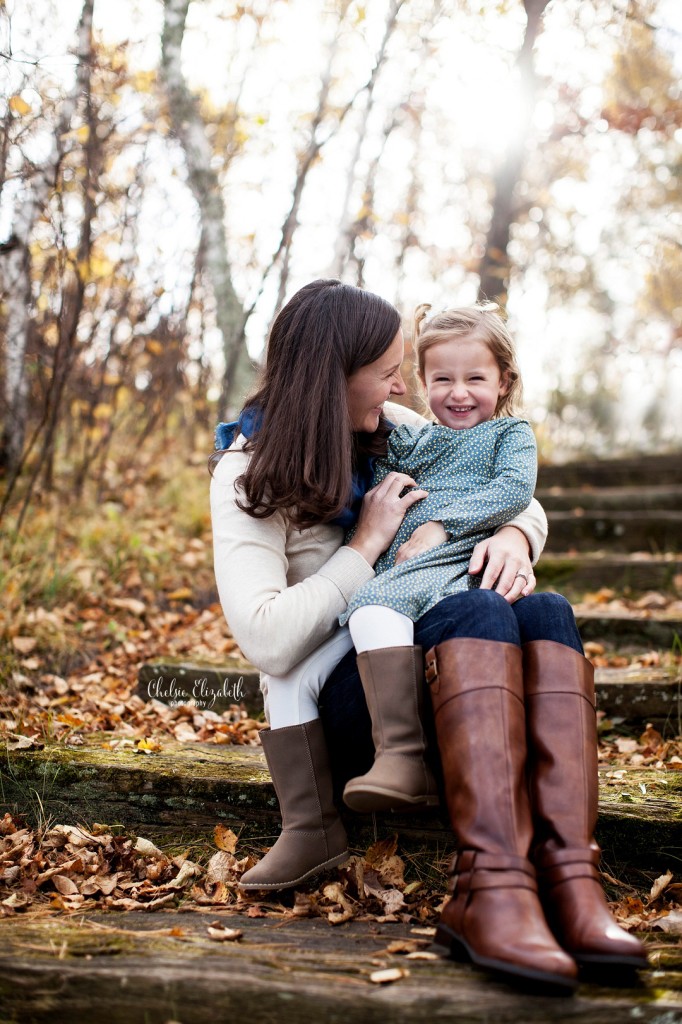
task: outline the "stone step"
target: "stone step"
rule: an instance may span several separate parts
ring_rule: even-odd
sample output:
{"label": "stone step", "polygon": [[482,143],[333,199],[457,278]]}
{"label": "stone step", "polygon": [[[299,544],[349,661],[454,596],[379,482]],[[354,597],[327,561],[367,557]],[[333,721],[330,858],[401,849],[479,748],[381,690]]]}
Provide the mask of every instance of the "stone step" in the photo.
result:
{"label": "stone step", "polygon": [[590,552],[600,549],[625,552],[648,551],[655,553],[682,551],[682,511],[638,511],[596,510],[592,509],[584,511],[548,511],[549,530],[548,547],[550,551],[564,551],[568,549]]}
{"label": "stone step", "polygon": [[539,588],[544,589],[551,587],[558,591],[597,590],[603,587],[613,588],[622,591],[628,588],[634,591],[659,591],[682,590],[682,587],[675,587],[675,578],[682,580],[682,558],[671,555],[649,555],[643,552],[617,555],[603,553],[595,553],[576,555],[553,553],[544,553],[535,569]]}
{"label": "stone step", "polygon": [[619,487],[678,486],[682,485],[682,452],[663,455],[644,455],[627,458],[607,460],[588,460],[564,464],[540,465],[538,475],[538,487],[543,489],[557,486],[577,488],[588,485],[595,487]]}
{"label": "stone step", "polygon": [[[143,826],[171,826],[200,831],[220,821],[239,833],[243,839],[271,843],[279,830],[279,814],[276,798],[261,748],[165,741],[160,751],[149,754],[127,747],[109,748],[110,736],[91,734],[76,748],[48,742],[43,749],[6,751],[3,755],[1,811],[20,812],[33,823],[40,815],[62,823],[122,824],[127,828]],[[598,838],[608,864],[663,870],[682,845],[682,771],[628,768],[616,777],[601,771]],[[352,847],[364,849],[377,838],[398,832],[402,850],[415,852],[427,846],[446,850],[452,845],[451,826],[442,808],[410,814],[361,815],[343,811]]]}
{"label": "stone step", "polygon": [[634,487],[589,487],[571,488],[555,487],[536,490],[535,496],[547,511],[591,510],[604,511],[668,511],[680,511],[682,507],[682,486],[638,486]]}
{"label": "stone step", "polygon": [[[226,710],[236,702],[242,702],[251,716],[258,716],[262,710],[258,671],[252,668],[247,669],[224,662],[219,664],[160,660],[140,667],[137,695],[145,700],[156,698],[167,704],[195,702],[197,706],[218,712]],[[682,670],[634,667],[623,668],[600,668],[596,670],[595,679],[598,706],[609,717],[615,716],[639,726],[651,721],[658,728],[670,728],[677,725],[682,679]]]}
{"label": "stone step", "polygon": [[[682,978],[674,944],[660,942],[666,968],[644,972],[638,987],[609,988],[583,984],[573,998],[561,999],[515,990],[490,976],[445,958],[437,945],[426,949],[435,959],[408,959],[388,949],[397,940],[427,941],[409,923],[349,922],[333,928],[322,918],[249,918],[218,906],[207,914],[160,911],[156,913],[94,913],[59,919],[27,920],[18,916],[0,920],[0,996],[4,1022],[89,1024],[106,1018],[107,1024],[236,1022],[292,1024],[423,1024],[428,1021],[466,1024],[552,1024],[565,1020],[577,1024],[632,1024],[679,1024]],[[215,921],[243,932],[239,942],[210,941],[206,928]],[[399,978],[391,984],[374,984],[370,975],[385,968],[399,969]]]}

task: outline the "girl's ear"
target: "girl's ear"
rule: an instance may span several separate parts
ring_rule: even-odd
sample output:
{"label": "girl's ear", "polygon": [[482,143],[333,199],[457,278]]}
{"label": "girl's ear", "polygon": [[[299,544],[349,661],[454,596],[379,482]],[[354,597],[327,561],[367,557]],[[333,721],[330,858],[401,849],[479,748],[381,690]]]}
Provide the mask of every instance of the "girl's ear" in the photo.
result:
{"label": "girl's ear", "polygon": [[501,375],[499,392],[499,396],[502,397],[506,396],[508,394],[511,383],[510,378],[510,374],[509,370],[505,370]]}

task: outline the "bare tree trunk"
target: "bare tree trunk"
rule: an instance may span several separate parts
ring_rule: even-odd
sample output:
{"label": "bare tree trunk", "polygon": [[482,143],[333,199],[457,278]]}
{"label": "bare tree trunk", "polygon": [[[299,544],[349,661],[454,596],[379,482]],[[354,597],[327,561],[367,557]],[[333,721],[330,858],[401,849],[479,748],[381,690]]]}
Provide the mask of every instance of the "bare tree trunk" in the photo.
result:
{"label": "bare tree trunk", "polygon": [[537,91],[537,81],[533,60],[533,47],[541,26],[541,18],[550,0],[524,0],[527,17],[526,32],[516,62],[525,98],[523,122],[511,143],[504,160],[494,178],[494,194],[491,221],[486,240],[485,252],[480,265],[479,299],[506,303],[510,272],[508,250],[511,228],[515,219],[514,190],[522,172],[525,148]]}
{"label": "bare tree trunk", "polygon": [[78,27],[77,57],[78,69],[74,86],[62,103],[52,137],[50,151],[26,184],[25,192],[18,203],[11,237],[0,251],[0,270],[6,307],[6,325],[5,414],[2,443],[0,447],[0,463],[4,462],[16,478],[19,471],[26,433],[28,384],[26,376],[25,355],[28,336],[32,322],[31,296],[32,292],[30,242],[34,224],[40,213],[47,206],[57,178],[63,153],[62,137],[68,133],[90,72],[92,33],[93,0],[84,0]]}
{"label": "bare tree trunk", "polygon": [[387,47],[394,30],[399,12],[405,0],[391,0],[386,19],[384,33],[370,80],[366,88],[365,102],[356,136],[355,145],[348,169],[343,205],[333,262],[330,268],[330,276],[340,279],[354,241],[353,234],[354,219],[350,213],[350,207],[353,188],[355,181],[355,172],[366,136],[368,124],[374,105],[374,92],[379,73],[384,63]]}
{"label": "bare tree trunk", "polygon": [[226,372],[223,380],[220,408],[223,412],[251,383],[253,368],[242,340],[244,311],[233,284],[225,231],[226,212],[218,175],[210,164],[213,155],[196,99],[186,83],[181,64],[181,51],[190,0],[164,0],[164,21],[162,36],[161,74],[167,97],[172,125],[183,147],[188,170],[189,184],[199,209],[201,226],[201,241],[206,269],[211,281],[215,300],[217,325],[222,334]]}

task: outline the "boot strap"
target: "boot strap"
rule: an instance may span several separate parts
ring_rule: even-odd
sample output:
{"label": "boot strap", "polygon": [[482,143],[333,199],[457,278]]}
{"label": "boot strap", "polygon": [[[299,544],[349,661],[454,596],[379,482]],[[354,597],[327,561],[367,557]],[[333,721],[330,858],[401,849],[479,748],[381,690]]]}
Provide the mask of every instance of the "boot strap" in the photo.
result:
{"label": "boot strap", "polygon": [[591,865],[597,869],[601,859],[601,850],[595,841],[588,846],[577,848],[569,848],[558,850],[541,850],[535,853],[534,861],[537,869],[543,872],[562,865]]}
{"label": "boot strap", "polygon": [[467,893],[485,889],[522,888],[537,892],[537,885],[534,868],[527,858],[499,853],[492,854],[474,850],[463,850],[455,854],[451,865],[449,889],[453,896],[463,896]]}
{"label": "boot strap", "polygon": [[531,876],[535,877],[535,869],[527,858],[516,855],[501,853],[488,853],[476,850],[465,850],[457,851],[452,860],[450,873],[469,872],[475,870],[513,870],[525,872]]}
{"label": "boot strap", "polygon": [[593,864],[585,862],[578,862],[571,864],[559,864],[544,870],[540,872],[540,876],[541,884],[545,887],[552,887],[565,881],[578,878],[588,878],[599,882],[599,875],[597,869]]}

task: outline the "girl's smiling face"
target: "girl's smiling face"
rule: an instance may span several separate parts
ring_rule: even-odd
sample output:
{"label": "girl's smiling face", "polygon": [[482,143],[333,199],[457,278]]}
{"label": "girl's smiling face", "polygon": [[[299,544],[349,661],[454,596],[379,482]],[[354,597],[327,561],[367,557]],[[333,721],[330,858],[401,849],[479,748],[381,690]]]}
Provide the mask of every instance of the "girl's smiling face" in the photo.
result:
{"label": "girl's smiling face", "polygon": [[439,424],[455,429],[469,428],[491,419],[494,415],[500,398],[506,394],[508,389],[507,381],[502,376],[495,358],[486,344],[470,336],[454,338],[432,345],[424,354],[424,376],[422,382],[426,388],[428,404]]}
{"label": "girl's smiling face", "polygon": [[404,355],[404,342],[402,330],[399,330],[388,348],[377,360],[362,367],[348,378],[348,403],[353,431],[373,433],[377,430],[383,405],[392,395],[403,395],[407,391],[400,370]]}

